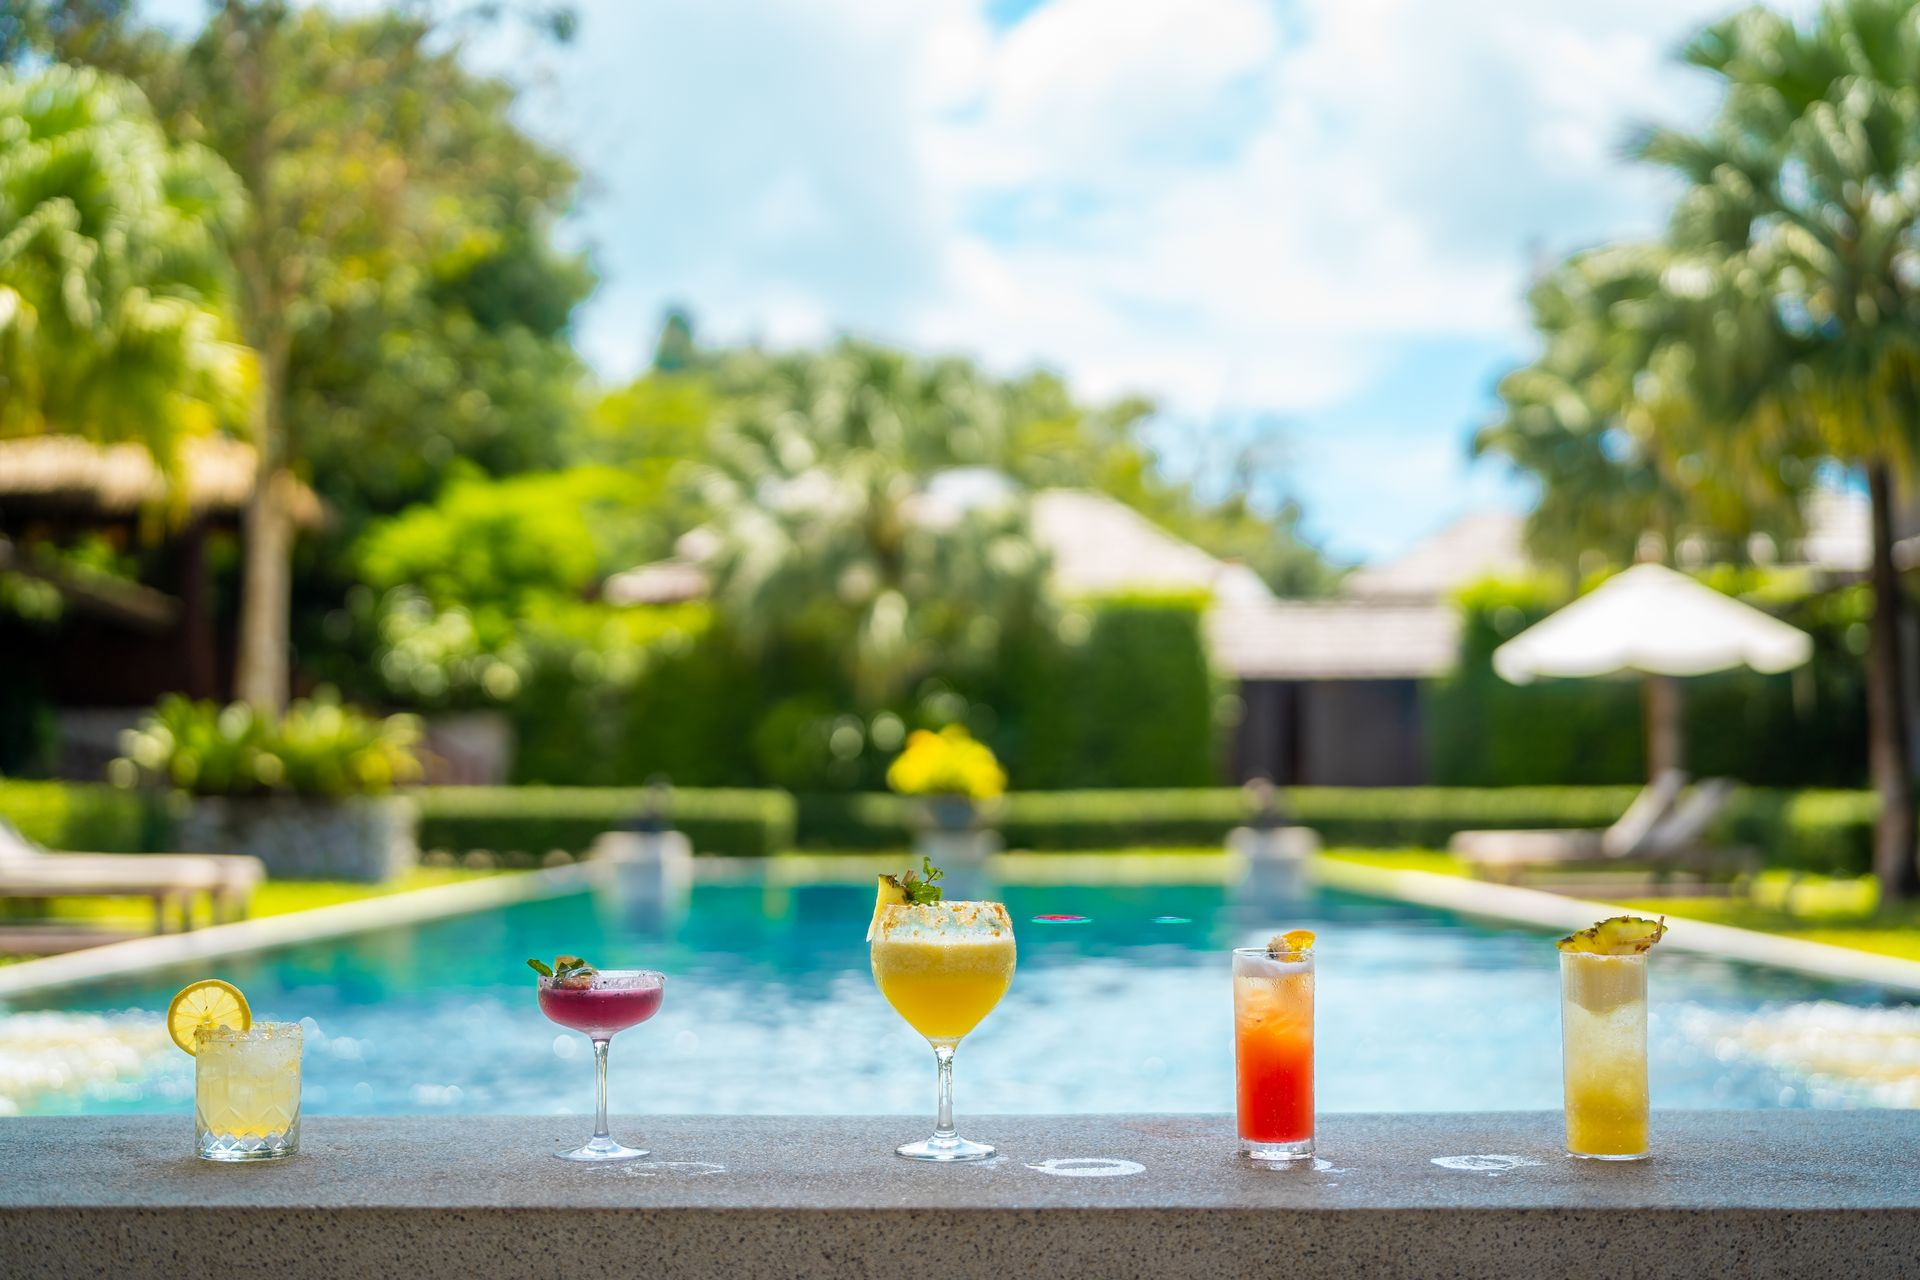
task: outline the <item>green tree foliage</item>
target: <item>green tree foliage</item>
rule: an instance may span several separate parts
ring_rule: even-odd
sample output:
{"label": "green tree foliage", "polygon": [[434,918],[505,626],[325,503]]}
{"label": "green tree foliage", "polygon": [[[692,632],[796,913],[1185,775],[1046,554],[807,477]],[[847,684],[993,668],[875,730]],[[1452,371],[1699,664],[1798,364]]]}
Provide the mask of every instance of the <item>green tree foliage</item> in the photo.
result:
{"label": "green tree foliage", "polygon": [[1706,29],[1687,47],[1686,58],[1718,79],[1724,92],[1718,113],[1699,131],[1653,130],[1640,153],[1678,174],[1687,184],[1673,215],[1669,239],[1687,259],[1679,293],[1697,301],[1695,392],[1717,412],[1706,439],[1718,467],[1749,472],[1767,468],[1780,454],[1811,453],[1865,473],[1873,506],[1873,609],[1869,663],[1873,774],[1882,801],[1875,864],[1885,900],[1920,895],[1920,810],[1916,809],[1900,616],[1906,606],[1893,557],[1893,510],[1914,478],[1920,434],[1920,277],[1911,266],[1920,217],[1920,10],[1911,0],[1831,0],[1806,24],[1765,10],[1751,9]]}
{"label": "green tree foliage", "polygon": [[313,664],[318,673],[361,696],[425,707],[491,706],[530,696],[528,684],[546,665],[577,676],[587,686],[630,684],[655,631],[704,625],[704,608],[695,607],[701,621],[690,624],[684,610],[618,610],[587,599],[606,573],[632,564],[654,513],[621,469],[597,465],[495,479],[470,466],[456,467],[436,500],[372,522],[350,552],[359,585],[323,621]]}
{"label": "green tree foliage", "polygon": [[282,792],[327,796],[380,794],[419,778],[420,769],[413,751],[419,727],[411,717],[370,718],[340,703],[330,695],[294,703],[280,716],[265,716],[243,703],[224,707],[171,694],[126,737],[127,756],[116,761],[114,771],[126,784],[141,779],[200,795],[240,795]]}
{"label": "green tree foliage", "polygon": [[1916,808],[1900,616],[1906,606],[1893,555],[1893,514],[1920,461],[1920,277],[1912,267],[1920,207],[1920,9],[1914,0],[1831,0],[1804,22],[1755,7],[1708,27],[1687,44],[1685,59],[1714,77],[1721,92],[1718,108],[1700,129],[1649,129],[1636,150],[1683,183],[1662,242],[1578,256],[1542,285],[1533,299],[1547,348],[1541,361],[1502,383],[1506,415],[1481,441],[1545,478],[1547,495],[1534,532],[1548,542],[1613,545],[1636,524],[1666,533],[1682,517],[1731,534],[1775,521],[1783,498],[1809,485],[1821,460],[1864,475],[1872,502],[1872,611],[1868,652],[1871,764],[1881,802],[1875,864],[1886,900],[1920,895],[1920,809]]}
{"label": "green tree foliage", "polygon": [[0,72],[0,434],[72,433],[103,440],[139,440],[170,466],[182,439],[237,420],[244,407],[253,368],[247,351],[233,339],[225,242],[245,212],[245,197],[228,168],[205,147],[170,144],[134,87],[90,69],[56,66],[28,76]]}
{"label": "green tree foliage", "polygon": [[924,367],[897,353],[862,348],[837,361],[784,361],[761,395],[736,401],[728,426],[714,441],[698,482],[715,544],[706,558],[716,604],[743,643],[760,651],[781,645],[810,647],[839,661],[845,690],[867,711],[887,705],[940,664],[952,669],[989,661],[1008,632],[1036,624],[1044,611],[1044,562],[1027,533],[1024,502],[1011,488],[988,493],[981,502],[941,503],[924,482],[941,469],[985,461],[997,451],[999,419],[985,409],[984,383],[964,364],[944,362]]}
{"label": "green tree foliage", "polygon": [[794,437],[812,439],[809,420],[824,426],[820,449],[871,449],[920,482],[939,470],[978,465],[1001,471],[1021,488],[1076,487],[1106,493],[1216,555],[1246,562],[1282,594],[1324,595],[1339,577],[1299,530],[1300,512],[1289,502],[1261,503],[1250,494],[1271,487],[1282,466],[1257,444],[1229,458],[1216,485],[1226,496],[1203,500],[1195,485],[1167,478],[1144,434],[1156,411],[1150,401],[1133,397],[1094,407],[1076,401],[1064,380],[1046,370],[997,379],[962,357],[924,358],[858,339],[843,339],[821,350],[703,349],[694,341],[690,318],[677,311],[668,317],[650,373],[605,397],[592,416],[586,445],[595,459],[643,462],[702,455],[708,424],[791,413]]}
{"label": "green tree foliage", "polygon": [[499,473],[556,465],[575,406],[578,365],[566,333],[570,313],[593,283],[582,261],[551,248],[549,225],[570,203],[577,178],[567,161],[527,137],[510,120],[514,88],[466,70],[458,43],[448,43],[423,19],[392,12],[357,18],[275,4],[228,2],[189,45],[141,55],[154,99],[178,135],[200,139],[229,158],[254,191],[259,212],[241,256],[243,269],[255,272],[252,323],[261,350],[285,343],[285,452],[344,513],[390,511],[431,495],[456,456]]}
{"label": "green tree foliage", "polygon": [[628,531],[637,552],[633,563],[667,556],[676,538],[701,522],[701,508],[693,485],[685,482],[685,468],[705,455],[721,401],[708,379],[700,374],[657,369],[631,383],[599,396],[576,422],[568,453],[582,462],[620,468],[632,497],[635,519]]}
{"label": "green tree foliage", "polygon": [[1795,489],[1807,481],[1812,469],[1795,457],[1781,457],[1777,466],[1728,468],[1712,464],[1701,436],[1711,418],[1692,385],[1701,355],[1690,335],[1691,299],[1672,294],[1672,277],[1684,275],[1688,264],[1660,243],[1623,244],[1577,254],[1535,283],[1528,304],[1544,350],[1533,363],[1506,375],[1498,385],[1502,416],[1475,436],[1476,454],[1501,456],[1540,481],[1540,498],[1528,521],[1528,542],[1541,560],[1574,568],[1589,556],[1615,566],[1635,560],[1644,535],[1655,534],[1668,560],[1685,540],[1720,561],[1744,561],[1755,532],[1780,540],[1799,532]]}
{"label": "green tree foliage", "polygon": [[227,159],[251,198],[251,215],[236,242],[243,336],[258,354],[262,381],[254,436],[263,461],[260,485],[248,512],[239,683],[247,700],[274,706],[285,698],[290,535],[281,470],[303,468],[353,525],[363,512],[393,509],[429,494],[456,455],[501,471],[554,464],[572,412],[577,365],[564,332],[567,314],[590,284],[584,266],[551,250],[547,224],[570,200],[575,178],[566,162],[526,137],[509,121],[512,87],[467,71],[448,32],[413,12],[353,17],[276,0],[221,0],[200,32],[185,44],[124,22],[76,47],[53,50],[110,65],[141,84],[176,137],[202,142]]}
{"label": "green tree foliage", "polygon": [[436,500],[374,523],[356,544],[354,554],[359,580],[378,591],[413,586],[438,608],[467,607],[520,615],[542,597],[580,598],[608,571],[627,559],[613,538],[628,520],[633,503],[623,475],[614,469],[588,467],[494,480],[469,467],[454,472]]}
{"label": "green tree foliage", "polygon": [[22,64],[48,48],[61,49],[77,61],[86,62],[85,52],[98,41],[117,38],[134,8],[134,0],[10,0],[0,8],[0,67]]}

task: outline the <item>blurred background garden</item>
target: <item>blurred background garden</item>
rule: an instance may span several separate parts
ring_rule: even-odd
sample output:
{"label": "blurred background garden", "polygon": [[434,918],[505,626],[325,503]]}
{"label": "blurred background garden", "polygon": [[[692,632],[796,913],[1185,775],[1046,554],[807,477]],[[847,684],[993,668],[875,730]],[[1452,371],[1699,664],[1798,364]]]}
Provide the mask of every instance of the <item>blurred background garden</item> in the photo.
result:
{"label": "blurred background garden", "polygon": [[[1485,85],[1449,66],[1388,86],[1431,20],[1398,12],[1378,49],[1329,5],[948,5],[935,18],[818,15],[865,36],[803,73],[780,63],[750,103],[773,153],[707,154],[683,140],[727,125],[718,83],[764,70],[763,41],[806,20],[783,10],[735,56],[670,76],[662,67],[710,48],[724,16],[684,32],[612,5],[6,0],[0,34],[0,815],[48,849],[256,851],[257,801],[348,823],[336,839],[383,853],[297,869],[310,879],[393,879],[413,863],[527,866],[578,855],[670,781],[672,819],[704,854],[900,848],[924,816],[887,773],[916,730],[987,747],[994,767],[903,790],[967,796],[1010,848],[1213,847],[1265,807],[1336,845],[1441,849],[1462,829],[1606,827],[1661,763],[1740,784],[1711,835],[1756,851],[1771,872],[1840,877],[1852,915],[1915,893],[1914,462],[1920,371],[1920,7],[1854,0],[1786,13],[1645,5],[1556,18],[1520,15]],[[1637,561],[1664,563],[1807,633],[1812,658],[1791,672],[1703,674],[1659,724],[1652,679],[1503,680],[1493,650]],[[813,281],[891,273],[913,250],[869,233],[900,202],[884,97],[809,98],[833,61],[891,68],[948,149],[909,201],[957,200],[959,291],[902,318]],[[1213,192],[1198,155],[1249,156],[1251,176],[1185,211],[1113,176],[1135,159],[1189,193]],[[764,218],[667,214],[764,164]],[[1417,91],[1485,128],[1421,169]],[[1054,247],[1088,237],[1079,273],[1005,246],[1041,223]],[[1322,164],[1344,129],[1381,149],[1379,180]],[[1368,220],[1439,185],[1469,189],[1429,223]],[[628,116],[607,107],[624,57],[663,79]],[[1146,126],[1114,87],[1135,82],[1193,109]],[[1489,125],[1510,93],[1544,95],[1538,133]],[[1099,76],[1070,74],[1063,49],[1106,22]],[[840,127],[831,162],[788,138]],[[1011,139],[1057,112],[1068,119],[1020,154]],[[1498,205],[1484,239],[1442,232]]]}

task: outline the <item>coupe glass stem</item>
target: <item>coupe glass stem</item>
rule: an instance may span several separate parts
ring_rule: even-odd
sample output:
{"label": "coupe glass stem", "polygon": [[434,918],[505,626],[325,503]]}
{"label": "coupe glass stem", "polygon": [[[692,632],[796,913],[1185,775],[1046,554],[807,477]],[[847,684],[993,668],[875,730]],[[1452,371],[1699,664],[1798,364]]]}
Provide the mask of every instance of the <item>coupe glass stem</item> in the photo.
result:
{"label": "coupe glass stem", "polygon": [[956,1046],[949,1044],[935,1044],[934,1049],[936,1055],[938,1074],[938,1106],[936,1128],[933,1136],[936,1141],[953,1139],[958,1136],[953,1117],[953,1060]]}
{"label": "coupe glass stem", "polygon": [[597,1143],[610,1141],[608,1114],[608,1059],[610,1040],[605,1038],[593,1038],[596,1073],[596,1119],[593,1140]]}

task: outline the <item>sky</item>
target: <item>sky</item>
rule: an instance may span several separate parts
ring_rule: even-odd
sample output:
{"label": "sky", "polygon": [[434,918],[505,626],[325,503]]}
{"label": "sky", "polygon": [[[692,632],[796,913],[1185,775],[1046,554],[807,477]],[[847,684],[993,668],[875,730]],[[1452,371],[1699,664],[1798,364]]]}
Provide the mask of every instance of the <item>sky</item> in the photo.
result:
{"label": "sky", "polygon": [[[1710,85],[1672,56],[1686,34],[1732,7],[1724,0],[669,0],[573,0],[582,21],[570,48],[535,48],[501,37],[473,52],[527,84],[522,123],[575,158],[588,184],[566,234],[591,252],[602,283],[576,320],[581,348],[602,377],[621,380],[643,367],[665,306],[690,307],[702,340],[803,344],[846,331],[927,351],[964,351],[1005,372],[1045,364],[1092,399],[1143,392],[1164,406],[1155,434],[1171,472],[1191,470],[1202,440],[1280,439],[1273,488],[1302,501],[1308,531],[1345,560],[1389,557],[1472,508],[1525,508],[1529,491],[1495,460],[1469,463],[1466,441],[1490,412],[1493,381],[1532,350],[1522,303],[1529,272],[1552,255],[1659,228],[1668,187],[1622,155],[1635,124],[1695,119],[1711,102]],[[193,0],[156,0],[159,10],[196,11]]]}

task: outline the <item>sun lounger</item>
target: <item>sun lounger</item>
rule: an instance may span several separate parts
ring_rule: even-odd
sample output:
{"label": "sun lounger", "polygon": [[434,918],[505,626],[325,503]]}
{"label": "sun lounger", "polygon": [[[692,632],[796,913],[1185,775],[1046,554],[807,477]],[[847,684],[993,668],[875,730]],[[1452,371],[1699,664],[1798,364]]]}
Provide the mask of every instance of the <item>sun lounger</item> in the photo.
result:
{"label": "sun lounger", "polygon": [[1478,876],[1513,881],[1535,871],[1611,869],[1623,865],[1644,866],[1660,877],[1680,869],[1703,880],[1718,874],[1749,875],[1757,868],[1757,858],[1750,850],[1718,847],[1709,842],[1709,833],[1734,793],[1735,784],[1729,779],[1704,780],[1683,796],[1686,779],[1678,770],[1668,770],[1647,787],[1614,825],[1605,829],[1566,829],[1459,832],[1448,846]]}
{"label": "sun lounger", "polygon": [[1665,770],[1641,792],[1620,819],[1606,829],[1471,830],[1454,834],[1449,849],[1479,872],[1493,872],[1503,867],[1589,861],[1630,856],[1639,850],[1657,826],[1670,815],[1687,782],[1686,776],[1678,770]]}
{"label": "sun lounger", "polygon": [[45,851],[0,819],[0,898],[45,898],[71,896],[115,896],[148,898],[153,902],[155,932],[167,932],[169,907],[185,929],[194,927],[194,902],[203,894],[209,898],[214,921],[244,917],[254,889],[265,877],[265,867],[258,859],[240,855],[56,853]]}

